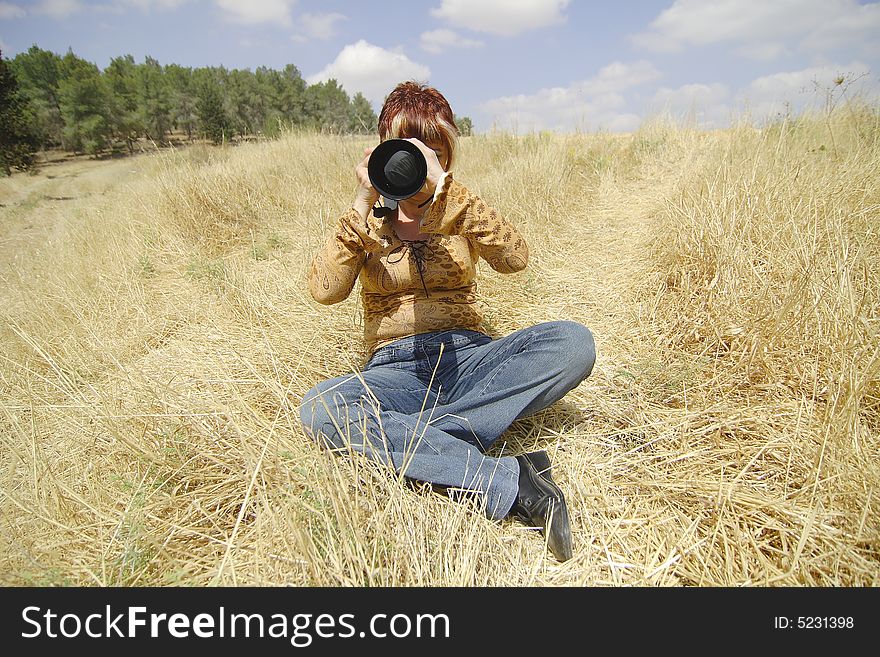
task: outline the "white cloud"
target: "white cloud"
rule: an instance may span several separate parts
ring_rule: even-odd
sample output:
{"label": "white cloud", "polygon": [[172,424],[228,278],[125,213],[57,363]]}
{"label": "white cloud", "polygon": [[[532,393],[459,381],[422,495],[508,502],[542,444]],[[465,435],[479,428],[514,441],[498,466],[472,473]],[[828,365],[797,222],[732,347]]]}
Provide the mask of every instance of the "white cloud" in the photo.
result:
{"label": "white cloud", "polygon": [[148,11],[152,9],[167,10],[174,9],[190,0],[121,0],[121,4],[137,7],[143,11]]}
{"label": "white cloud", "polygon": [[688,46],[699,46],[718,43],[743,44],[740,53],[748,56],[767,59],[784,51],[783,42],[787,41],[807,50],[857,44],[870,49],[876,45],[876,36],[880,31],[880,3],[859,4],[856,0],[705,0],[675,0],[672,6],[665,10],[652,22],[647,30],[633,36],[632,40],[638,45],[653,51],[679,51]]}
{"label": "white cloud", "polygon": [[841,76],[848,81],[854,81],[849,93],[860,92],[871,95],[878,93],[877,80],[867,75],[869,71],[868,66],[861,62],[856,61],[844,66],[831,65],[805,68],[797,71],[781,72],[757,78],[737,95],[739,101],[747,108],[753,119],[760,121],[790,110],[795,113],[804,109],[821,107],[829,91],[836,89],[835,80]]}
{"label": "white cloud", "polygon": [[121,15],[133,8],[137,9],[144,13],[150,13],[153,11],[171,11],[192,0],[111,0],[103,4],[98,4],[90,5],[90,9],[97,13]]}
{"label": "white cloud", "polygon": [[619,62],[614,62],[602,68],[597,75],[581,84],[588,86],[591,93],[600,93],[608,91],[620,91],[660,78],[661,74],[651,63],[645,60],[640,60],[632,64],[626,64]]}
{"label": "white cloud", "polygon": [[565,88],[557,87],[542,90],[531,96],[523,95],[493,99],[483,104],[480,108],[491,115],[493,128],[518,133],[525,133],[542,130],[550,130],[563,132],[572,130],[591,131],[601,129],[616,131],[633,130],[641,120],[636,115],[623,111],[627,100],[619,93],[608,93],[592,98],[584,97],[583,92],[569,87]]}
{"label": "white cloud", "polygon": [[633,112],[626,110],[628,103],[622,92],[660,77],[660,73],[650,62],[639,61],[632,64],[615,62],[605,67],[590,79],[573,83],[566,87],[543,88],[534,94],[500,97],[484,102],[479,108],[491,117],[491,121],[498,129],[525,132],[548,129],[557,131],[605,129],[615,131],[633,130],[642,119]]}
{"label": "white cloud", "polygon": [[689,84],[673,89],[663,87],[656,91],[650,103],[649,111],[671,115],[675,118],[693,120],[700,128],[720,128],[729,125],[733,117],[745,115],[758,124],[786,113],[797,114],[807,109],[822,108],[828,92],[833,92],[839,99],[843,88],[834,84],[836,79],[844,77],[847,95],[862,93],[869,96],[878,94],[877,80],[868,76],[868,67],[863,63],[856,61],[844,66],[834,65],[810,67],[795,71],[784,71],[760,77],[734,93],[725,85],[717,82],[709,84]]}
{"label": "white cloud", "polygon": [[727,103],[731,91],[723,84],[719,83],[703,84],[695,83],[681,86],[675,89],[661,87],[654,95],[651,101],[653,111],[672,116],[677,119],[685,118],[692,120],[701,128],[718,128],[727,125],[731,116],[731,107]]}
{"label": "white cloud", "polygon": [[247,24],[273,23],[287,27],[292,24],[291,11],[296,0],[214,0],[217,6],[222,9],[227,18],[233,22]]}
{"label": "white cloud", "polygon": [[291,37],[294,41],[301,42],[306,42],[312,39],[326,40],[336,36],[336,23],[343,20],[347,20],[346,16],[340,13],[334,12],[329,13],[305,13],[300,16],[298,21],[299,25],[299,31]]}
{"label": "white cloud", "polygon": [[878,44],[877,36],[880,32],[880,3],[876,2],[870,4],[853,6],[832,15],[808,35],[803,45],[809,48],[820,48],[824,49],[855,43],[876,52]]}
{"label": "white cloud", "polygon": [[431,9],[431,15],[443,19],[454,25],[477,31],[506,36],[513,36],[523,32],[564,22],[566,18],[562,12],[571,0],[442,0],[440,7]]}
{"label": "white cloud", "polygon": [[340,21],[346,19],[345,15],[338,13],[332,12],[319,14],[306,13],[301,16],[301,20],[308,35],[318,39],[328,39],[336,35],[335,24]]}
{"label": "white cloud", "polygon": [[353,44],[346,45],[338,55],[335,60],[319,72],[306,78],[309,84],[335,79],[351,95],[360,92],[375,106],[381,106],[385,97],[397,83],[409,79],[427,81],[430,75],[430,69],[409,59],[406,55],[373,45],[363,39]]}
{"label": "white cloud", "polygon": [[766,42],[764,43],[751,43],[737,48],[736,52],[740,55],[749,59],[762,62],[768,62],[778,58],[789,50],[782,44],[777,42]]}
{"label": "white cloud", "polygon": [[425,32],[421,34],[421,48],[432,53],[438,54],[450,48],[472,48],[481,47],[485,44],[481,41],[465,38],[450,29],[441,28],[431,31]]}
{"label": "white cloud", "polygon": [[[85,3],[80,0],[38,0],[30,9],[31,13],[38,15],[44,15],[57,19],[63,19],[75,13],[88,10],[100,13],[120,14],[133,7],[146,12],[154,9],[161,10],[172,10],[191,0],[109,0],[103,3]],[[0,20],[11,18],[20,18],[25,16],[27,12],[20,6],[7,2],[0,2]]]}
{"label": "white cloud", "polygon": [[57,19],[63,19],[74,13],[81,11],[85,8],[79,0],[42,0],[32,9],[33,13],[40,14],[44,14]]}
{"label": "white cloud", "polygon": [[14,4],[6,2],[0,2],[0,20],[19,18],[25,17],[26,13],[22,8]]}

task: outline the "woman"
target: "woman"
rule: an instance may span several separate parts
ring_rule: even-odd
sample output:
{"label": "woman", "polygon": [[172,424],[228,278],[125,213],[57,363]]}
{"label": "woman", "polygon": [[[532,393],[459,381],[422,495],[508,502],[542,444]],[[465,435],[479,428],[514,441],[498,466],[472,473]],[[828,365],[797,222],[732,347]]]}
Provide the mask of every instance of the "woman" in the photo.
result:
{"label": "woman", "polygon": [[542,323],[494,340],[483,331],[481,315],[476,303],[475,267],[480,256],[495,270],[507,274],[525,269],[529,249],[518,230],[452,176],[458,136],[450,106],[438,90],[409,81],[399,84],[387,98],[378,120],[379,139],[404,138],[418,146],[428,165],[426,182],[417,194],[381,211],[376,207],[379,197],[368,176],[369,148],[356,168],[358,187],[354,203],[342,216],[325,246],[315,257],[308,275],[309,290],[320,304],[333,304],[348,297],[357,279],[361,280],[365,336],[369,359],[362,371],[323,381],[305,395],[300,411],[305,430],[332,448],[350,448],[389,465],[409,478],[476,494],[490,519],[513,515],[544,531],[550,549],[559,560],[570,559],[572,552],[568,513],[563,493],[550,477],[550,462],[545,452],[495,458],[484,455],[514,420],[535,413],[560,399],[590,374],[596,355],[591,331],[579,324],[565,321]]}

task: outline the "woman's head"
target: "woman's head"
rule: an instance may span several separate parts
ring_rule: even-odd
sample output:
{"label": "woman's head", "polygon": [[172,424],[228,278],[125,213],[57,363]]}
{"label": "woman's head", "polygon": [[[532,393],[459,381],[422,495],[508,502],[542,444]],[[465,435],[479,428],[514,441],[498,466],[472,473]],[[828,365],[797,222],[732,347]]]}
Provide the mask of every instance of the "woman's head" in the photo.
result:
{"label": "woman's head", "polygon": [[437,151],[441,165],[448,171],[453,167],[458,141],[458,133],[451,108],[448,102],[440,92],[433,88],[413,81],[399,83],[387,97],[379,116],[378,125],[379,136],[382,141],[392,138],[416,138]]}

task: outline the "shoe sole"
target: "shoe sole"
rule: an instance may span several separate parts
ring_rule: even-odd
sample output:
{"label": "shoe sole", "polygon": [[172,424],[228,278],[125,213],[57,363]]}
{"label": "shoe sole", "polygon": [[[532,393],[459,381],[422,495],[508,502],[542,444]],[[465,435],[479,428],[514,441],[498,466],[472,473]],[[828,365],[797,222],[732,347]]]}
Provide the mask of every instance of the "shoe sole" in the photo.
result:
{"label": "shoe sole", "polygon": [[[544,531],[547,538],[548,547],[550,550],[559,561],[565,561],[572,558],[572,540],[569,517],[565,500],[561,496],[561,505],[555,505],[551,515],[551,526],[559,522],[562,527],[554,532]],[[554,536],[558,536],[559,541],[554,541],[550,539]]]}

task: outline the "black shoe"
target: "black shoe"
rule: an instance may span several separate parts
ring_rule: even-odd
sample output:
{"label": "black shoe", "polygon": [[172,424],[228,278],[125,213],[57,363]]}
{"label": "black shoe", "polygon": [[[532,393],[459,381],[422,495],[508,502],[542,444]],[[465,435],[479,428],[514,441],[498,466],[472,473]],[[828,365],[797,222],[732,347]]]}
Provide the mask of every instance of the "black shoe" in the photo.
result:
{"label": "black shoe", "polygon": [[520,467],[518,495],[511,511],[528,525],[541,528],[547,540],[548,547],[558,560],[564,561],[572,558],[572,544],[568,513],[563,494],[557,485],[546,476],[540,476],[533,464],[531,455],[522,455],[516,457]]}
{"label": "black shoe", "polygon": [[546,451],[540,450],[541,451],[530,452],[523,455],[527,458],[535,468],[539,475],[548,480],[552,480],[551,461]]}

